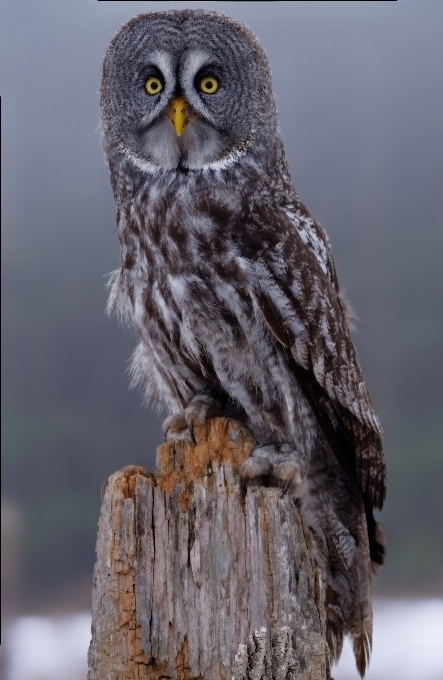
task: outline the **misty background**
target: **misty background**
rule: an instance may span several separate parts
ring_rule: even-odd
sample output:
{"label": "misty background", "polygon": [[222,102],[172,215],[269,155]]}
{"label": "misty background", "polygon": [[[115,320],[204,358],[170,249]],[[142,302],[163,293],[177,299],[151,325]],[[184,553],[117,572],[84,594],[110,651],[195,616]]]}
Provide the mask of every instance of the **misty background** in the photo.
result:
{"label": "misty background", "polygon": [[161,441],[161,413],[142,406],[140,393],[128,390],[127,366],[136,338],[105,315],[107,275],[120,265],[114,204],[98,133],[100,68],[107,44],[122,24],[143,10],[202,6],[222,11],[246,23],[257,34],[270,59],[283,136],[296,190],[330,236],[340,281],[360,318],[354,340],[385,434],[388,480],[387,505],[381,516],[389,541],[387,564],[375,580],[375,593],[392,596],[441,595],[443,590],[443,424],[442,410],[443,273],[443,2],[185,2],[1,1],[2,187],[2,437],[3,463],[2,570],[3,606],[7,614],[89,609],[101,484],[108,475],[131,462],[154,470],[155,448]]}

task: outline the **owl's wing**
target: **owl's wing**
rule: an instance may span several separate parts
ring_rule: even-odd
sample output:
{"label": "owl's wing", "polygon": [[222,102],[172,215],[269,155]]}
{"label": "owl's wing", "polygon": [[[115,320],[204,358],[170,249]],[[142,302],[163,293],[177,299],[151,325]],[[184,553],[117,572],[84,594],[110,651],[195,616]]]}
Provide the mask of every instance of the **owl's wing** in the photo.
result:
{"label": "owl's wing", "polygon": [[[279,342],[290,349],[296,364],[295,368],[334,452],[340,458],[341,443],[345,442],[350,453],[342,463],[346,467],[351,465],[366,499],[374,507],[381,509],[385,495],[385,465],[381,442],[381,427],[373,408],[351,338],[343,306],[339,296],[334,270],[322,265],[320,259],[294,226],[284,210],[276,212],[261,208],[248,213],[233,234],[239,255],[247,260],[252,272],[252,283],[250,293],[270,329]],[[328,258],[333,262],[327,242]]]}
{"label": "owl's wing", "polygon": [[330,279],[338,292],[338,282],[329,240],[327,235],[320,224],[316,221],[301,201],[296,193],[291,191],[287,201],[281,207],[297,232],[302,242],[314,255],[323,271]]}

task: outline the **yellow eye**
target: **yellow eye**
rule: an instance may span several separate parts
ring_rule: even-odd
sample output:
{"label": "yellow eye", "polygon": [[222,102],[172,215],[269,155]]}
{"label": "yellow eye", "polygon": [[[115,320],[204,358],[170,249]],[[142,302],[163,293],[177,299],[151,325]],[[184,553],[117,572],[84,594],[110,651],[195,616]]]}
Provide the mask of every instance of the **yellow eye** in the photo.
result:
{"label": "yellow eye", "polygon": [[207,94],[214,94],[218,90],[219,84],[216,78],[212,76],[206,76],[201,79],[199,86],[201,91]]}
{"label": "yellow eye", "polygon": [[147,90],[148,94],[153,95],[158,94],[163,89],[163,85],[160,79],[156,77],[150,77],[145,84],[146,92]]}

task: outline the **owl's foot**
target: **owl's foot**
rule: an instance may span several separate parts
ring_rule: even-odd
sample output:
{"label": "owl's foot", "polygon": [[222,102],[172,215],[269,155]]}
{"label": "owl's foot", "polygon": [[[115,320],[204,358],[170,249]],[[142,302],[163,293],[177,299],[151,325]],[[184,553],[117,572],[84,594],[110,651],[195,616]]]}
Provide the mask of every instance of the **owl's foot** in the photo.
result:
{"label": "owl's foot", "polygon": [[184,440],[192,441],[186,420],[184,411],[180,412],[169,416],[162,422],[162,429],[166,441],[175,440],[173,441]]}
{"label": "owl's foot", "polygon": [[301,498],[305,492],[305,488],[297,461],[297,454],[288,443],[280,446],[272,445],[261,446],[255,449],[249,458],[243,462],[240,471],[241,477],[244,483],[251,481],[266,482],[272,485],[280,485],[283,489],[282,495],[288,493],[295,498]]}
{"label": "owl's foot", "polygon": [[206,420],[212,417],[227,415],[225,404],[211,391],[207,390],[195,396],[184,410],[165,419],[162,426],[164,435],[167,441],[184,439],[196,444],[195,433],[195,426],[204,424]]}

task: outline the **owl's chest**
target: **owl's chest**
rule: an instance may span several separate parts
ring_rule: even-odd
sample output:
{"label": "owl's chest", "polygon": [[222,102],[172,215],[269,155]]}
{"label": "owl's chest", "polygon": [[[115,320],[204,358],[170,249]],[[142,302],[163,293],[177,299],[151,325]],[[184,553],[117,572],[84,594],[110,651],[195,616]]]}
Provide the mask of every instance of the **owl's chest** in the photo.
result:
{"label": "owl's chest", "polygon": [[139,329],[156,336],[160,335],[173,343],[190,344],[183,339],[206,335],[238,334],[246,316],[250,313],[251,301],[247,292],[249,283],[247,272],[230,239],[229,217],[221,211],[204,210],[194,203],[181,204],[176,200],[172,208],[153,211],[149,220],[144,219],[144,229],[139,229],[130,268],[128,274],[131,284],[135,320]]}

